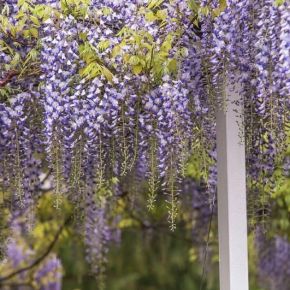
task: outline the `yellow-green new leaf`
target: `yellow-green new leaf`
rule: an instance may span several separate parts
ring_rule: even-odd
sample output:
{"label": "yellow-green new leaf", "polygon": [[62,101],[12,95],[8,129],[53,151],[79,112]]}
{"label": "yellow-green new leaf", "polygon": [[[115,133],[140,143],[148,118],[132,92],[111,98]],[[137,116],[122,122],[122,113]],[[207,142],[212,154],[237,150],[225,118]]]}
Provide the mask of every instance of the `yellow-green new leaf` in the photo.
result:
{"label": "yellow-green new leaf", "polygon": [[38,29],[34,28],[31,28],[30,31],[31,34],[34,38],[38,38]]}
{"label": "yellow-green new leaf", "polygon": [[129,64],[134,65],[138,65],[140,61],[138,56],[131,56],[129,59]]}
{"label": "yellow-green new leaf", "polygon": [[103,66],[102,65],[101,71],[102,69],[102,74],[105,76],[108,81],[112,82],[113,78],[113,75],[110,70]]}
{"label": "yellow-green new leaf", "polygon": [[37,17],[33,16],[30,16],[31,21],[36,25],[39,26],[40,24],[40,23]]}
{"label": "yellow-green new leaf", "polygon": [[133,73],[137,75],[138,75],[142,72],[143,68],[142,65],[138,64],[140,65],[134,65],[132,68]]}
{"label": "yellow-green new leaf", "polygon": [[151,0],[148,5],[149,10],[150,9],[153,9],[161,5],[164,1],[165,0]]}

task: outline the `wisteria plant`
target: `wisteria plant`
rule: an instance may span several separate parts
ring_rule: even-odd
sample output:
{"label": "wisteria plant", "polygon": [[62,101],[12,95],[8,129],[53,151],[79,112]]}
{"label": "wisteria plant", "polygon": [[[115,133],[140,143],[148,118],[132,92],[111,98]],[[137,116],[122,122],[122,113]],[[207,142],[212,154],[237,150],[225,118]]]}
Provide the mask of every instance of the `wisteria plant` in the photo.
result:
{"label": "wisteria plant", "polygon": [[[245,135],[249,203],[253,226],[267,216],[270,196],[274,188],[275,169],[282,159],[287,143],[287,131],[289,127],[290,53],[290,2],[269,0],[186,1],[182,0],[10,0],[0,3],[0,157],[1,215],[10,225],[20,217],[26,221],[21,225],[23,234],[29,235],[36,223],[36,211],[40,198],[53,191],[53,206],[57,214],[67,202],[73,207],[70,217],[63,218],[64,224],[67,218],[83,238],[93,274],[103,275],[109,243],[116,237],[117,210],[119,200],[128,192],[138,194],[138,186],[145,183],[148,209],[155,210],[160,199],[166,200],[170,230],[175,230],[180,207],[182,183],[188,168],[188,161],[193,159],[198,168],[198,175],[206,185],[210,207],[214,207],[215,201],[216,168],[215,115],[218,107],[227,108],[225,93],[227,83],[239,83],[240,103],[243,107]],[[51,257],[36,276],[46,275],[46,268],[61,269],[58,259]],[[3,231],[4,238],[14,233],[13,226],[8,226],[12,231]],[[8,250],[18,246],[13,239]],[[124,184],[131,189],[124,192]]]}

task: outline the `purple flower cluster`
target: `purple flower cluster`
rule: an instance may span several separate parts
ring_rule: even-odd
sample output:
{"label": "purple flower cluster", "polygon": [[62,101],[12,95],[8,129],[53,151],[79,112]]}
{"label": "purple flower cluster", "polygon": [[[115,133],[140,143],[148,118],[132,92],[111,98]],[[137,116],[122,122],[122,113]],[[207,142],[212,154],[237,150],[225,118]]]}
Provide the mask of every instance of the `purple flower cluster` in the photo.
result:
{"label": "purple flower cluster", "polygon": [[267,238],[265,234],[261,229],[257,229],[256,238],[256,246],[258,253],[258,269],[261,282],[267,289],[272,290],[286,290],[289,288],[290,280],[290,244],[288,240],[280,236],[276,236],[272,238]]}
{"label": "purple flower cluster", "polygon": [[32,251],[28,249],[24,249],[21,245],[17,244],[17,241],[13,239],[10,239],[7,245],[7,250],[6,255],[7,253],[6,259],[11,262],[13,268],[17,268],[22,262],[26,263],[30,261],[32,255]]}
{"label": "purple flower cluster", "polygon": [[[3,271],[3,276],[7,275],[5,274],[7,270],[12,272],[16,270],[27,266],[31,264],[35,259],[36,254],[34,250],[27,244],[23,238],[23,221],[19,218],[14,217],[11,222],[11,227],[13,230],[12,238],[11,236],[5,243],[6,245],[6,253],[4,263],[0,267],[5,267],[5,271]],[[37,266],[32,272],[34,281],[39,289],[44,290],[56,290],[61,289],[62,276],[62,266],[60,260],[53,254],[49,254],[44,261]],[[24,284],[30,281],[31,277],[29,272],[23,271],[14,277],[14,282],[17,284]],[[25,287],[19,286],[19,289],[24,289]]]}
{"label": "purple flower cluster", "polygon": [[83,120],[78,110],[80,106],[77,97],[78,90],[75,93],[73,88],[78,81],[77,79],[80,59],[78,52],[79,45],[76,38],[77,32],[76,21],[72,16],[68,16],[61,22],[61,26],[57,29],[54,25],[52,19],[48,20],[44,28],[45,37],[43,38],[41,56],[42,63],[41,66],[42,71],[41,80],[44,82],[41,88],[41,92],[45,97],[43,101],[44,109],[44,124],[46,140],[46,147],[53,171],[55,182],[55,207],[59,208],[62,201],[61,195],[65,189],[63,187],[64,179],[69,179],[72,160],[73,146],[75,140],[74,135]]}
{"label": "purple flower cluster", "polygon": [[214,27],[212,31],[212,47],[208,47],[211,64],[211,71],[214,86],[221,94],[216,96],[217,102],[225,102],[222,96],[223,85],[228,81],[233,82],[240,82],[242,86],[240,91],[241,101],[244,107],[244,117],[245,136],[248,180],[252,191],[263,193],[258,207],[264,208],[269,200],[269,194],[273,187],[272,177],[278,156],[284,151],[287,140],[285,128],[288,121],[289,109],[288,78],[287,73],[289,56],[288,47],[290,43],[288,34],[289,26],[289,5],[286,1],[282,6],[276,7],[273,0],[255,1],[242,0],[244,1],[228,1],[228,6],[214,21]]}
{"label": "purple flower cluster", "polygon": [[55,255],[51,255],[37,270],[34,276],[35,282],[40,286],[39,290],[61,290],[62,288],[62,266],[60,261]]}
{"label": "purple flower cluster", "polygon": [[[216,216],[217,212],[217,208],[215,204],[210,201],[207,194],[207,189],[205,184],[201,184],[191,179],[188,178],[183,181],[181,189],[183,198],[183,206],[187,208],[187,209],[191,215],[192,229],[192,236],[193,242],[198,245],[202,244],[205,238],[208,233],[209,224],[211,219]],[[212,193],[211,200],[215,200],[216,196],[216,193]]]}
{"label": "purple flower cluster", "polygon": [[32,95],[28,93],[17,94],[14,99],[11,100],[11,105],[9,106],[2,105],[0,118],[2,139],[1,140],[1,159],[2,165],[0,171],[3,189],[11,193],[11,204],[13,212],[14,211],[20,212],[27,217],[27,226],[29,227],[33,221],[33,206],[36,198],[35,193],[39,183],[38,176],[40,168],[40,162],[33,156],[37,151],[34,142],[37,142],[39,135],[35,132],[32,124],[34,120],[27,109],[33,104]]}
{"label": "purple flower cluster", "polygon": [[91,203],[87,205],[86,212],[86,222],[85,229],[86,235],[85,240],[87,261],[91,264],[91,272],[95,275],[100,277],[104,274],[105,266],[107,262],[108,244],[112,237],[110,229],[108,224],[107,215],[105,207],[98,206],[91,201]]}

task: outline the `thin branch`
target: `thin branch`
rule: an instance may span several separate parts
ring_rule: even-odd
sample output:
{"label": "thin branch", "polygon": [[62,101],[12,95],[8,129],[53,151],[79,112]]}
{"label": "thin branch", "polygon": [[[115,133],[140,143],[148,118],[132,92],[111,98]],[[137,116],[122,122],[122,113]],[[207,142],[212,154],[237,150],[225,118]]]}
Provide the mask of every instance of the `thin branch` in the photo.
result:
{"label": "thin branch", "polygon": [[[34,289],[31,283],[2,283],[4,284],[0,284],[5,287],[5,286],[10,287],[15,287],[13,288],[11,289],[20,289],[18,288],[14,288],[16,287],[29,287],[30,289]],[[24,288],[26,289],[28,288]]]}
{"label": "thin branch", "polygon": [[8,73],[4,79],[0,80],[0,87],[3,87],[11,81],[13,77],[19,75],[19,72],[18,72],[14,70],[13,70],[9,72]]}
{"label": "thin branch", "polygon": [[[181,240],[189,244],[194,245],[201,246],[205,243],[198,240],[190,238],[188,238],[184,236],[181,238],[175,233],[170,231],[168,231],[169,227],[168,223],[154,223],[144,222],[143,219],[129,210],[128,210],[127,214],[128,214],[130,218],[138,222],[141,230],[147,231],[148,230],[152,230],[157,233],[160,233],[162,229],[162,233],[171,236],[172,238]],[[209,232],[212,227],[212,222],[214,214],[214,210],[212,209],[210,216],[209,227]],[[208,233],[206,245],[206,247],[207,251],[210,245],[214,245],[215,243],[209,241],[209,233]],[[184,228],[185,224],[180,223],[177,228]]]}
{"label": "thin branch", "polygon": [[69,217],[58,230],[53,240],[47,248],[45,252],[35,260],[29,265],[25,267],[19,269],[3,277],[0,277],[0,286],[4,280],[5,281],[6,281],[12,278],[17,275],[27,271],[30,270],[35,267],[45,259],[50,253],[54,247],[58,240],[63,230],[67,224],[71,221],[71,217]]}
{"label": "thin branch", "polygon": [[203,261],[202,268],[202,273],[200,285],[200,290],[204,289],[204,280],[205,282],[207,272],[206,265],[208,253],[210,240],[210,235],[212,228],[212,224],[214,213],[214,206],[212,206],[211,210],[210,221],[209,221],[207,237],[205,246],[204,251]]}
{"label": "thin branch", "polygon": [[49,169],[49,170],[41,182],[41,184],[44,184],[47,179],[49,178],[52,173],[52,169]]}

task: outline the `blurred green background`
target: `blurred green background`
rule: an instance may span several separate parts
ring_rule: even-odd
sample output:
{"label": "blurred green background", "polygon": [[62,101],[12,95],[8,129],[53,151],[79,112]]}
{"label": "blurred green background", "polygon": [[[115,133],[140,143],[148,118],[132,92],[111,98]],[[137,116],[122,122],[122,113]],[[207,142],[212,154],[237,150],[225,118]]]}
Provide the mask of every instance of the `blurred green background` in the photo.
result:
{"label": "blurred green background", "polygon": [[[144,233],[138,230],[131,230],[123,231],[122,241],[119,246],[113,246],[110,253],[106,279],[106,289],[111,290],[200,290],[203,264],[200,260],[203,260],[203,251],[204,247],[199,250],[193,247],[189,240],[184,238],[184,232],[180,230],[173,234],[168,230],[149,232]],[[97,285],[96,280],[88,275],[88,269],[82,254],[84,251],[80,243],[75,240],[69,240],[60,250],[61,256],[65,270],[65,277],[63,281],[63,290],[97,290]],[[213,290],[219,289],[217,255],[210,250],[208,258],[211,262],[206,264],[206,271],[202,289]],[[251,290],[263,290],[256,285],[256,277],[254,259],[255,258],[251,257],[251,269],[250,273],[251,281]],[[212,246],[216,252],[217,243]]]}

